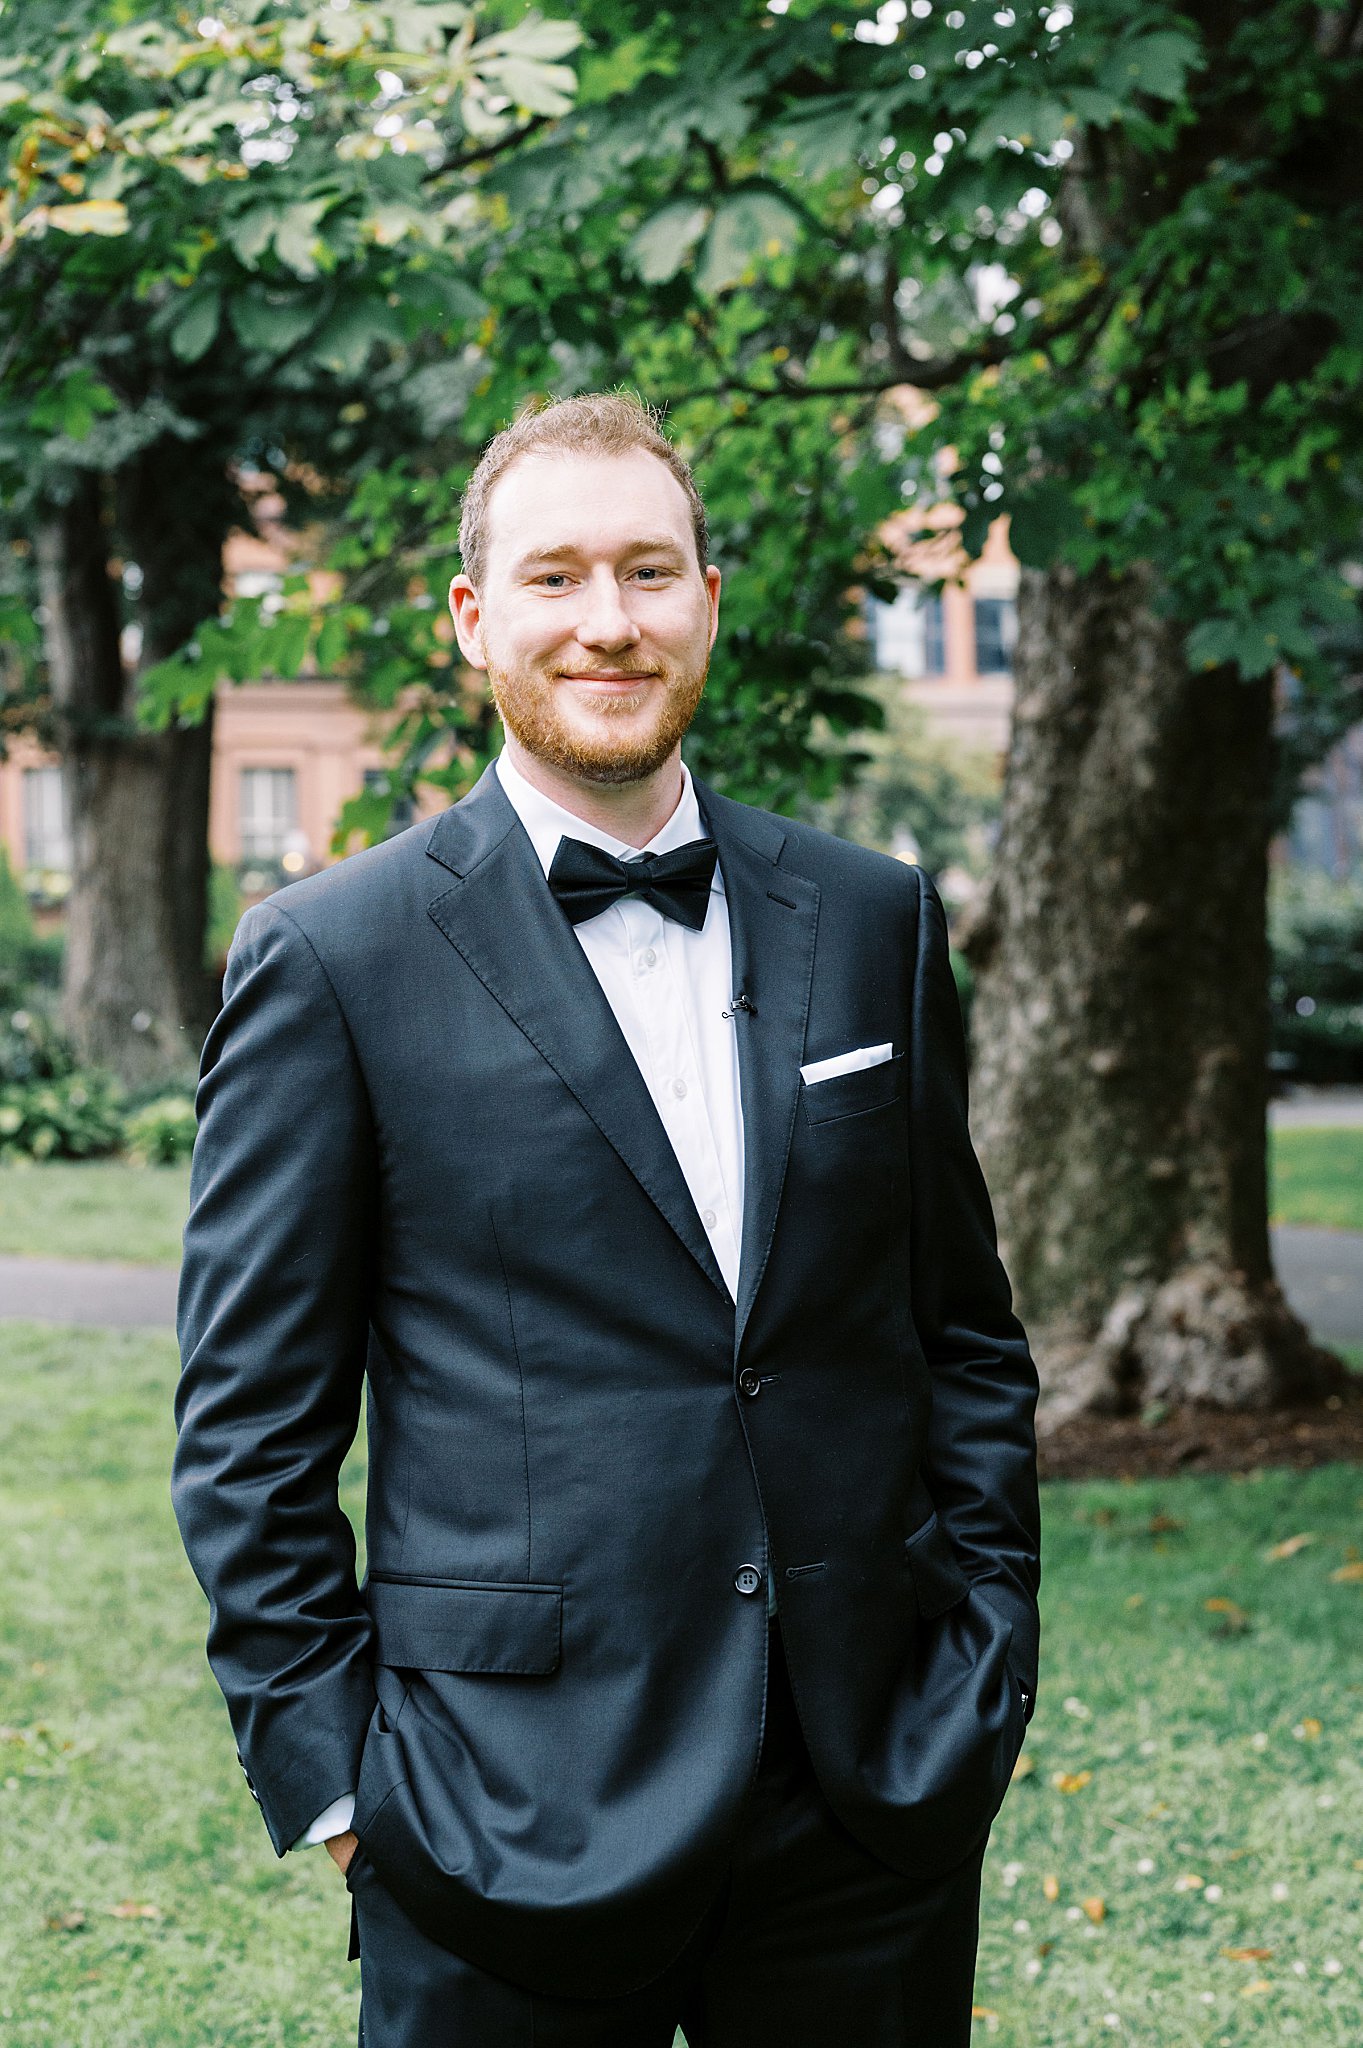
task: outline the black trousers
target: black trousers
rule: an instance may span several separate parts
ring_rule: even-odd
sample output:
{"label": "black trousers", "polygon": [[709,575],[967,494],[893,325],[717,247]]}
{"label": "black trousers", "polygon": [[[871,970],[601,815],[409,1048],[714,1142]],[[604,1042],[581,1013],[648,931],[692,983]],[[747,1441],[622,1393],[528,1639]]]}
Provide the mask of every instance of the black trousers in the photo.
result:
{"label": "black trousers", "polygon": [[671,2048],[678,2025],[695,2048],[969,2048],[984,1836],[947,1875],[917,1886],[871,1856],[838,1821],[819,1791],[798,1724],[777,1626],[773,1623],[767,1721],[755,1788],[724,1883],[685,1949],[656,1981],[619,2000],[583,2001],[544,1998],[482,1971],[430,1941],[400,1910],[359,1851],[348,1874],[355,1909],[362,1991],[359,2048]]}

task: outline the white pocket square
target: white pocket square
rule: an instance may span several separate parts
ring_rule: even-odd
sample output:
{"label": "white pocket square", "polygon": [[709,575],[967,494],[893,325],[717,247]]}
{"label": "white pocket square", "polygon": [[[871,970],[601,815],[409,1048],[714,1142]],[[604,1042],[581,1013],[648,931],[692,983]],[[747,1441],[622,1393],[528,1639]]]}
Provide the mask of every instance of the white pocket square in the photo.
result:
{"label": "white pocket square", "polygon": [[800,1071],[806,1086],[845,1074],[867,1069],[890,1060],[893,1052],[892,1043],[856,1049],[822,1060],[802,1065]]}

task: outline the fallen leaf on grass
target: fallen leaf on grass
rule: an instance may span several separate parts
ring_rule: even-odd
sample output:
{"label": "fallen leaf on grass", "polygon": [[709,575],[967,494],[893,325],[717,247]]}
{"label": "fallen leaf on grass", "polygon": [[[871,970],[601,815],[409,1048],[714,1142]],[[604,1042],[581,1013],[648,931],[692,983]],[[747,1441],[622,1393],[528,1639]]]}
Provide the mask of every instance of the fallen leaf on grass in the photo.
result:
{"label": "fallen leaf on grass", "polygon": [[999,2015],[995,2010],[982,2005],[972,2005],[971,2012],[972,2019],[981,2019],[991,2023],[997,2023]]}
{"label": "fallen leaf on grass", "polygon": [[1011,1781],[1016,1781],[1027,1777],[1033,1774],[1035,1770],[1035,1760],[1031,1755],[1023,1753],[1019,1755],[1011,1773]]}
{"label": "fallen leaf on grass", "polygon": [[1148,1533],[1155,1536],[1182,1531],[1186,1525],[1183,1521],[1159,1511],[1149,1519]]}
{"label": "fallen leaf on grass", "polygon": [[1273,1988],[1272,1984],[1269,1980],[1260,1978],[1243,1987],[1240,1996],[1254,1996],[1270,1993]]}
{"label": "fallen leaf on grass", "polygon": [[1184,1892],[1203,1888],[1205,1881],[1203,1877],[1195,1873],[1183,1873],[1175,1880],[1174,1887],[1175,1891]]}
{"label": "fallen leaf on grass", "polygon": [[1283,1539],[1269,1547],[1264,1553],[1265,1561],[1275,1561],[1289,1558],[1297,1554],[1305,1547],[1316,1540],[1315,1532],[1305,1532]]}
{"label": "fallen leaf on grass", "polygon": [[1219,1953],[1227,1959],[1246,1962],[1270,1960],[1274,1952],[1270,1949],[1261,1947],[1243,1947],[1239,1948],[1223,1947]]}
{"label": "fallen leaf on grass", "polygon": [[1057,1875],[1053,1873],[1047,1873],[1043,1878],[1042,1885],[1043,1895],[1048,1901],[1053,1903],[1059,1898],[1060,1890],[1060,1883]]}
{"label": "fallen leaf on grass", "polygon": [[1295,1725],[1292,1731],[1295,1738],[1301,1741],[1313,1741],[1318,1739],[1322,1732],[1322,1724],[1320,1720],[1312,1716],[1307,1716],[1299,1724]]}
{"label": "fallen leaf on grass", "polygon": [[1105,1900],[1099,1896],[1093,1896],[1081,1900],[1082,1910],[1091,1922],[1096,1925],[1101,1924],[1106,1916],[1106,1910]]}
{"label": "fallen leaf on grass", "polygon": [[158,1920],[162,1917],[160,1908],[152,1904],[129,1901],[123,1901],[106,1910],[113,1917],[130,1920]]}
{"label": "fallen leaf on grass", "polygon": [[86,1915],[83,1909],[71,1909],[64,1912],[49,1916],[46,1922],[49,1931],[65,1933],[78,1931],[86,1925]]}
{"label": "fallen leaf on grass", "polygon": [[1363,1583],[1363,1560],[1353,1560],[1331,1572],[1330,1579],[1332,1583]]}
{"label": "fallen leaf on grass", "polygon": [[1215,1596],[1204,1601],[1205,1610],[1222,1616],[1220,1627],[1213,1633],[1228,1635],[1246,1632],[1250,1626],[1249,1616],[1238,1604],[1224,1596]]}
{"label": "fallen leaf on grass", "polygon": [[1075,1773],[1059,1772],[1054,1773],[1051,1780],[1052,1786],[1063,1794],[1077,1793],[1086,1787],[1092,1780],[1092,1772],[1087,1769]]}

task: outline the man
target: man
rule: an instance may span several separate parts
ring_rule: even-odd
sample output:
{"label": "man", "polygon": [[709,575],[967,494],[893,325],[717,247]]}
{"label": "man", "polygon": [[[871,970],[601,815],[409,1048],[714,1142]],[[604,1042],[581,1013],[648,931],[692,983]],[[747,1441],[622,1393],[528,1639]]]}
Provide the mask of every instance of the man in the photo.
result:
{"label": "man", "polygon": [[[691,474],[640,405],[588,396],[524,417],[489,446],[467,492],[451,606],[464,659],[488,675],[507,732],[503,754],[459,804],[383,845],[282,891],[242,920],[205,1058],[182,1291],[175,1503],[190,1558],[213,1603],[208,1651],[276,1851],[325,1839],[351,1890],[367,2048],[669,2048],[678,2023],[692,2048],[961,2048],[969,2035],[981,1858],[1029,1718],[1038,1655],[1035,1373],[1010,1298],[966,1121],[963,1041],[940,901],[922,872],[715,794],[680,761],[716,633],[720,586]],[[336,1483],[368,1379],[367,1575],[361,1589]]]}

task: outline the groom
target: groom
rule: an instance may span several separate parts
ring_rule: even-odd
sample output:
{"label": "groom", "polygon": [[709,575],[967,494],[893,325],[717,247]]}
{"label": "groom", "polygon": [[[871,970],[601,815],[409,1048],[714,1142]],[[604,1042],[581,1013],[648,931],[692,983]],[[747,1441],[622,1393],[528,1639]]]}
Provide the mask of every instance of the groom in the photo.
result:
{"label": "groom", "polygon": [[[1029,1719],[1038,1663],[1035,1373],[996,1250],[990,1206],[967,1131],[963,1040],[940,900],[923,872],[716,794],[681,762],[717,628],[720,586],[690,470],[639,404],[596,395],[528,414],[489,445],[467,491],[451,605],[463,657],[491,679],[506,746],[469,795],[434,820],[274,896],[242,920],[204,1062],[182,1284],[175,1508],[211,1608],[209,1654],[276,1851],[325,1841],[351,1889],[365,2048],[670,2048],[678,2024],[693,2048],[966,2048],[983,1851]],[[362,1584],[336,1483],[368,1387],[367,1569]]]}

